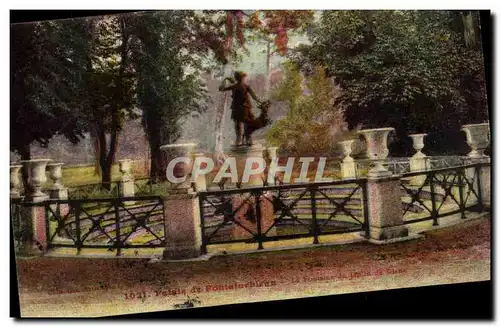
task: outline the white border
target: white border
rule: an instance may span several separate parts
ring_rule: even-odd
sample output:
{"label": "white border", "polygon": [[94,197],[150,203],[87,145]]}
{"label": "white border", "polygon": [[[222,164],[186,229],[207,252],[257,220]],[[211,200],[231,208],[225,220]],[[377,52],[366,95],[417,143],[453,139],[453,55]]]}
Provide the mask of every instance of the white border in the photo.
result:
{"label": "white border", "polygon": [[[2,108],[9,118],[9,40],[9,9],[85,9],[106,10],[117,9],[121,10],[162,9],[235,9],[235,0],[217,1],[185,0],[176,2],[172,1],[130,0],[109,1],[95,0],[88,0],[84,2],[78,2],[63,0],[40,1],[10,0],[1,3],[7,7],[1,11],[2,24],[0,37],[2,42],[1,60],[2,64],[0,72],[2,84],[0,90],[2,97]],[[475,1],[453,0],[439,1],[421,0],[417,2],[391,1],[386,0],[370,1],[337,1],[313,0],[294,2],[281,0],[272,2],[264,0],[255,0],[239,4],[241,9],[381,9],[491,9],[494,16],[497,13],[500,1]],[[0,119],[2,138],[0,155],[5,156],[0,159],[2,173],[0,183],[3,191],[0,197],[0,207],[3,213],[1,233],[3,242],[0,247],[1,257],[4,261],[9,258],[8,199],[8,167],[9,119]],[[9,262],[0,270],[4,287],[1,303],[3,321],[9,325],[14,324],[14,319],[8,319],[9,313],[9,293],[6,286],[9,285]],[[498,21],[495,16],[493,23],[495,44],[499,44]],[[495,55],[493,59],[495,69],[493,78],[498,75],[498,51],[492,50]],[[498,97],[500,87],[498,81],[492,85],[495,85],[494,94]],[[252,325],[257,323],[261,326],[271,325],[268,323],[253,321]],[[494,152],[498,153],[500,146],[495,141]],[[499,251],[496,250],[494,261],[498,263]],[[497,193],[494,203],[500,203],[500,197]],[[347,323],[335,322],[338,327]],[[494,122],[492,117],[493,126],[498,126],[498,121]],[[123,325],[124,321],[111,322]],[[427,327],[434,323],[424,322]],[[172,320],[168,325],[177,325]],[[499,301],[495,301],[497,310]],[[289,324],[289,322],[283,322],[278,324]],[[496,222],[495,231],[499,228]],[[331,322],[323,322],[323,324],[331,324]],[[379,322],[384,325],[389,322]],[[495,120],[499,117],[497,113]],[[455,321],[450,323],[456,325]]]}

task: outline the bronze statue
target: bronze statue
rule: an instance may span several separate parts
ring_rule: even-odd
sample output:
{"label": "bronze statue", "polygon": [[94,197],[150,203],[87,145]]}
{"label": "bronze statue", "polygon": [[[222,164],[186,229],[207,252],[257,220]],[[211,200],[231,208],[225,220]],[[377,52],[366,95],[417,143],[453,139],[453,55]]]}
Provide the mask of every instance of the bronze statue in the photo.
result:
{"label": "bronze statue", "polygon": [[[235,72],[234,79],[230,77],[225,78],[219,88],[220,91],[232,91],[232,103],[231,107],[232,111],[231,118],[234,121],[235,125],[236,138],[235,145],[252,145],[252,132],[269,124],[271,122],[267,117],[267,113],[270,106],[270,101],[260,101],[250,86],[245,83],[245,78],[247,74],[243,72]],[[252,112],[252,106],[250,98],[251,96],[258,104],[258,106],[261,110],[261,115],[257,118],[255,118]],[[224,86],[226,80],[230,81],[232,84],[228,86]]]}

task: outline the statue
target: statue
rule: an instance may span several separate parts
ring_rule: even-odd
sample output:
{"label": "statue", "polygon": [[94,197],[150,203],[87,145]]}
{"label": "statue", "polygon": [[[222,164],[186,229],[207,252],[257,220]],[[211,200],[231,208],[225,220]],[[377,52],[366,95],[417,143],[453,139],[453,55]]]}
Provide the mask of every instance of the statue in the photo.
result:
{"label": "statue", "polygon": [[[231,107],[232,111],[231,118],[234,122],[236,137],[235,145],[252,145],[252,136],[253,132],[270,124],[271,122],[268,118],[268,110],[270,106],[270,100],[263,101],[259,100],[252,89],[245,82],[246,73],[242,72],[235,72],[234,79],[230,77],[225,78],[219,88],[220,91],[232,91],[232,103]],[[259,117],[255,118],[252,112],[252,106],[250,98],[251,96],[258,104],[258,108],[261,109],[261,113]],[[227,79],[232,84],[228,86],[224,85]]]}

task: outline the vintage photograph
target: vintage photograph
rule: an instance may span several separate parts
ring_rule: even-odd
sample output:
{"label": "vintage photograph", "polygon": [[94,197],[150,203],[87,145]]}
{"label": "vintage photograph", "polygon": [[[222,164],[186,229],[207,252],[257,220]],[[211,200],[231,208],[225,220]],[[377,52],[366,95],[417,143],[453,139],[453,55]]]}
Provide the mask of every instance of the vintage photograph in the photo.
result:
{"label": "vintage photograph", "polygon": [[10,231],[15,263],[21,317],[101,317],[388,290],[491,280],[491,137],[484,53],[483,15],[473,10],[158,10],[10,23]]}

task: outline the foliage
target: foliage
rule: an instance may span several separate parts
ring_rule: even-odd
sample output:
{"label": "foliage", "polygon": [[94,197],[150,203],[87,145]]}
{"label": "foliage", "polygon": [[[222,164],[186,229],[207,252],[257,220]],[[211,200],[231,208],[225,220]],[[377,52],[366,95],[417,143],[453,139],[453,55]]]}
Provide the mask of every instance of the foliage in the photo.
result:
{"label": "foliage", "polygon": [[[290,109],[286,117],[276,123],[267,133],[267,138],[270,143],[296,155],[315,154],[320,153],[331,154],[335,147],[337,142],[352,134],[347,130],[347,126],[344,120],[344,112],[334,103],[334,99],[338,96],[338,92],[322,67],[317,67],[314,75],[304,80],[296,66],[290,62],[285,65],[286,77],[276,91],[275,99],[282,101],[288,101]],[[305,91],[302,90],[302,85],[305,81]]]}
{"label": "foliage", "polygon": [[60,33],[64,28],[52,22],[39,22],[28,24],[17,24],[11,25],[11,58],[10,62],[11,94],[10,116],[11,120],[11,141],[10,148],[24,159],[30,159],[30,153],[29,144],[35,141],[46,147],[53,134],[59,133],[63,134],[75,144],[83,131],[77,124],[77,120],[73,118],[75,100],[72,96],[78,72],[75,68],[75,63],[68,60],[66,56],[72,45],[69,41],[60,47],[59,42],[65,36]]}
{"label": "foliage", "polygon": [[365,127],[377,127],[394,126],[402,139],[407,133],[437,131],[452,129],[457,130],[461,124],[482,121],[487,118],[484,85],[484,71],[480,48],[465,45],[463,32],[459,27],[462,23],[461,13],[449,11],[324,11],[320,21],[309,33],[313,43],[309,46],[302,46],[299,52],[291,54],[292,60],[297,63],[304,72],[309,73],[318,65],[326,65],[328,76],[333,76],[343,91],[334,102],[345,109],[348,122],[351,127],[360,123]]}
{"label": "foliage", "polygon": [[180,136],[180,123],[182,119],[193,113],[197,113],[206,109],[207,96],[199,75],[201,67],[201,57],[188,50],[190,46],[186,41],[186,22],[192,14],[188,12],[178,11],[170,11],[136,16],[137,35],[141,42],[141,46],[137,48],[134,54],[134,61],[137,72],[137,96],[143,113],[142,120],[149,141],[151,152],[151,175],[155,177],[166,177],[162,170],[160,145],[174,143]]}
{"label": "foliage", "polygon": [[287,54],[288,48],[289,33],[291,32],[300,33],[304,31],[312,24],[313,18],[313,11],[309,10],[264,10],[266,11],[257,10],[250,15],[246,25],[248,30],[250,30],[252,34],[252,39],[260,38],[263,39],[273,39],[273,49],[270,54],[276,53],[283,56]]}

